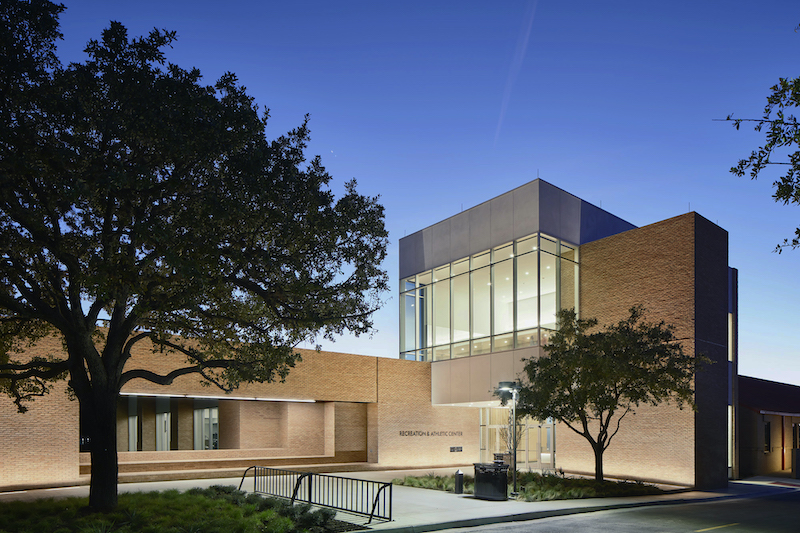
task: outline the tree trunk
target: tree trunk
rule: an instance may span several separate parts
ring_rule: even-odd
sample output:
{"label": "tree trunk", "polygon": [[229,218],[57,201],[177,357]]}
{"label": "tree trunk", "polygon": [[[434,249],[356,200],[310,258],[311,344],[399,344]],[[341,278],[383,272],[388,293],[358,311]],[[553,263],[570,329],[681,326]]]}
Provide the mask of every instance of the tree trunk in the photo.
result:
{"label": "tree trunk", "polygon": [[97,511],[109,511],[115,508],[118,502],[117,484],[118,480],[118,464],[116,434],[116,406],[119,395],[107,393],[101,401],[94,400],[86,410],[88,415],[86,422],[86,428],[90,437],[91,473],[89,507]]}
{"label": "tree trunk", "polygon": [[595,457],[595,481],[603,481],[603,449],[601,443],[593,444],[593,448]]}

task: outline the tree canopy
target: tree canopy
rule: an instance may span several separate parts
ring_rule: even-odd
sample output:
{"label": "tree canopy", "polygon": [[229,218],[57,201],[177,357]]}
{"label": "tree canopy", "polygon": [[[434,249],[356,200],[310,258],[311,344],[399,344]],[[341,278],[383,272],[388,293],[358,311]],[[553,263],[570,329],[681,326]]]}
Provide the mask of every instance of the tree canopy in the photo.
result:
{"label": "tree canopy", "polygon": [[[765,143],[752,152],[750,156],[739,161],[737,165],[731,168],[731,173],[739,176],[750,175],[751,179],[757,179],[768,165],[780,165],[786,172],[773,182],[775,192],[773,196],[777,203],[800,205],[800,126],[794,113],[800,106],[800,78],[780,78],[779,82],[771,88],[762,117],[755,119],[736,119],[729,115],[726,120],[731,121],[738,131],[743,122],[754,123],[754,131],[765,133]],[[795,231],[795,236],[776,246],[779,253],[784,247],[796,248],[800,246],[800,226]],[[775,161],[775,155],[782,160]]]}
{"label": "tree canopy", "polygon": [[541,420],[553,418],[589,441],[595,454],[596,480],[603,480],[603,454],[619,430],[622,420],[643,404],[655,405],[670,401],[681,408],[686,405],[694,408],[694,373],[705,358],[686,354],[674,335],[673,328],[663,322],[652,323],[645,320],[645,311],[640,305],[630,309],[628,318],[599,329],[597,319],[579,319],[574,310],[561,310],[558,315],[559,328],[550,338],[550,343],[544,347],[545,355],[540,358],[527,360],[517,408],[517,412]]}
{"label": "tree canopy", "polygon": [[[309,138],[308,117],[299,127],[271,141],[266,138],[267,118],[232,73],[225,74],[213,85],[204,85],[198,69],[184,69],[167,61],[164,51],[175,39],[175,32],[154,29],[148,36],[131,39],[122,23],[114,22],[86,47],[87,61],[63,66],[54,55],[61,7],[44,0],[14,1],[0,3],[0,46],[5,55],[0,74],[2,129],[0,139],[0,385],[24,411],[26,401],[46,393],[54,380],[66,377],[90,429],[93,468],[90,505],[103,509],[116,505],[116,401],[122,385],[135,378],[166,385],[179,376],[193,372],[227,391],[244,382],[281,380],[298,359],[297,344],[349,332],[362,335],[373,330],[372,316],[388,283],[381,265],[387,245],[383,208],[376,198],[359,195],[354,179],[337,200],[329,188],[331,179],[318,156],[308,161],[304,153]],[[163,375],[147,369],[124,370],[135,344],[147,341],[158,350],[184,354],[186,365]],[[63,339],[65,351],[33,359],[24,357],[24,347],[52,333]]]}

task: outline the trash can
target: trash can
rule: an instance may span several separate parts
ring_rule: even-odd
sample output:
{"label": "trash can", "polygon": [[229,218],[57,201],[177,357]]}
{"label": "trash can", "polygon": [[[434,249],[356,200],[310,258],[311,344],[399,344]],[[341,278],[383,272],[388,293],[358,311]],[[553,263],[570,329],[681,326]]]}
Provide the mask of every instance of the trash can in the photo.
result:
{"label": "trash can", "polygon": [[509,465],[501,462],[495,462],[493,463],[474,463],[475,472],[474,493],[474,497],[480,499],[498,501],[507,501],[508,475],[508,471]]}

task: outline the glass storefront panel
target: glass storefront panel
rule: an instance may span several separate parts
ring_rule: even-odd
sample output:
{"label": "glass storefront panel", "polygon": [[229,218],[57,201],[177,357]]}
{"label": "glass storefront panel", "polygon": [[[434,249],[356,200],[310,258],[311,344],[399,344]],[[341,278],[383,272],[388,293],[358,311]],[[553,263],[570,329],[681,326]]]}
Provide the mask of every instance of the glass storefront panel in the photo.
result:
{"label": "glass storefront panel", "polygon": [[430,285],[432,281],[432,275],[431,271],[428,271],[417,275],[417,282],[419,287]]}
{"label": "glass storefront panel", "polygon": [[493,291],[494,334],[499,334],[513,331],[514,320],[513,265],[513,260],[506,260],[492,266],[493,279],[492,286]]}
{"label": "glass storefront panel", "polygon": [[[410,289],[400,295],[400,353],[413,359],[439,360],[472,354],[506,350],[508,346],[518,347],[535,346],[547,343],[551,331],[555,329],[558,309],[579,307],[579,281],[578,248],[545,235],[535,234],[401,280],[401,287]],[[470,339],[481,340],[480,346],[470,343]],[[432,347],[442,347],[434,352]]]}
{"label": "glass storefront panel", "polygon": [[578,285],[579,280],[578,273],[578,265],[565,259],[559,259],[560,263],[559,276],[560,274],[560,309],[576,309],[577,305]]}
{"label": "glass storefront panel", "polygon": [[545,253],[541,253],[540,258],[541,269],[540,274],[540,325],[555,330],[557,306],[557,264],[558,260],[555,256]]}
{"label": "glass storefront panel", "polygon": [[450,266],[446,264],[446,266],[435,269],[433,275],[433,281],[435,282],[439,281],[444,280],[450,277]]}
{"label": "glass storefront panel", "polygon": [[193,446],[195,450],[219,449],[219,423],[218,404],[217,400],[194,400],[194,425]]}
{"label": "glass storefront panel", "polygon": [[431,286],[425,286],[418,289],[419,298],[418,305],[419,314],[417,327],[419,328],[420,336],[418,348],[426,348],[433,345],[432,303],[431,290]]}
{"label": "glass storefront panel", "polygon": [[469,274],[463,274],[452,278],[452,315],[453,319],[452,328],[452,341],[457,342],[464,341],[469,339],[470,324],[469,319],[470,303],[470,281]]}
{"label": "glass storefront panel", "polygon": [[412,291],[401,295],[400,326],[401,327],[400,346],[401,352],[405,352],[416,348],[415,339],[416,334],[415,319],[415,307],[416,291]]}
{"label": "glass storefront panel", "polygon": [[434,334],[433,345],[450,344],[450,279],[445,280],[434,283],[433,288],[433,306],[434,328]]}
{"label": "glass storefront panel", "polygon": [[516,348],[539,346],[539,333],[538,329],[530,329],[532,330],[521,331],[516,334]]}
{"label": "glass storefront panel", "polygon": [[572,245],[566,244],[562,241],[560,244],[560,256],[564,258],[572,261],[576,263],[578,262],[578,252],[577,248],[573,247]]}
{"label": "glass storefront panel", "polygon": [[490,253],[487,249],[487,251],[476,254],[472,256],[472,262],[471,269],[474,270],[481,268],[490,264]]}
{"label": "glass storefront panel", "polygon": [[452,276],[454,276],[465,273],[469,271],[469,260],[470,259],[466,258],[452,263]]}
{"label": "glass storefront panel", "polygon": [[546,329],[542,329],[540,332],[540,337],[541,345],[545,345],[549,344],[550,340],[550,338],[554,332],[553,330]]}
{"label": "glass storefront panel", "polygon": [[519,255],[527,253],[538,250],[538,235],[531,235],[533,236],[526,237],[517,241],[516,246],[516,254]]}
{"label": "glass storefront panel", "polygon": [[508,243],[494,248],[492,256],[492,263],[496,263],[514,257],[513,248],[513,243]]}
{"label": "glass storefront panel", "polygon": [[471,338],[489,337],[491,333],[491,289],[490,268],[482,268],[471,273],[472,281],[471,306],[470,304],[472,321]]}
{"label": "glass storefront panel", "polygon": [[492,348],[492,352],[498,352],[513,349],[514,347],[514,334],[506,334],[493,337]]}
{"label": "glass storefront panel", "polygon": [[523,330],[538,326],[538,254],[534,253],[527,254],[516,257],[517,267],[517,321],[516,330]]}
{"label": "glass storefront panel", "polygon": [[451,346],[449,344],[444,346],[440,346],[433,348],[433,361],[437,361],[450,359]]}
{"label": "glass storefront panel", "polygon": [[470,345],[469,341],[464,342],[453,344],[452,353],[452,358],[466,357],[470,355]]}
{"label": "glass storefront panel", "polygon": [[489,353],[491,352],[491,342],[490,338],[483,338],[481,339],[473,339],[471,342],[471,355],[479,355]]}
{"label": "glass storefront panel", "polygon": [[550,253],[554,255],[558,255],[558,246],[557,242],[555,238],[544,235],[540,235],[540,250]]}

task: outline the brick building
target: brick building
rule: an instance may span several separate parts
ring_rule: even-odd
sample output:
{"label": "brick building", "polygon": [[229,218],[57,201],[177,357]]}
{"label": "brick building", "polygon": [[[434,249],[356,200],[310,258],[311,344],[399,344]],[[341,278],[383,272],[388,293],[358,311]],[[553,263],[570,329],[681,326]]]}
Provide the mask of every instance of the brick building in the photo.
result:
{"label": "brick building", "polygon": [[[122,480],[234,475],[255,464],[326,470],[455,467],[492,459],[492,452],[506,451],[502,443],[507,411],[500,408],[492,392],[500,382],[518,380],[525,358],[538,357],[554,328],[557,309],[574,306],[581,315],[609,323],[624,317],[631,305],[644,304],[651,318],[672,323],[686,350],[709,357],[716,363],[696,377],[697,412],[668,406],[644,407],[626,421],[605,455],[605,475],[707,487],[723,486],[736,472],[735,428],[736,324],[736,270],[728,268],[727,233],[694,212],[638,228],[539,179],[400,240],[400,360],[306,350],[284,383],[248,384],[227,396],[201,384],[196,375],[184,375],[167,387],[136,379],[126,384],[118,408],[117,442]],[[77,402],[69,400],[62,387],[33,404],[27,414],[17,414],[8,398],[0,398],[0,487],[65,484],[87,481],[90,454],[80,449],[80,415]],[[520,469],[561,468],[567,472],[592,474],[595,461],[587,442],[567,429],[546,421],[529,421],[517,459]],[[182,361],[140,346],[128,365],[163,372],[176,368]],[[61,348],[56,338],[32,348],[31,355]]]}
{"label": "brick building", "polygon": [[797,475],[799,465],[795,464],[800,450],[800,387],[751,377],[738,376],[739,398],[739,416],[740,436],[739,443],[740,473],[742,477],[769,474],[781,474],[791,471]]}
{"label": "brick building", "polygon": [[[543,181],[538,179],[400,240],[401,316],[401,358],[431,364],[433,405],[481,406],[481,459],[485,461],[505,447],[502,436],[505,415],[497,412],[493,391],[500,382],[520,379],[525,359],[539,357],[555,325],[557,309],[574,307],[582,317],[596,317],[602,325],[625,318],[630,307],[641,303],[648,311],[648,318],[672,324],[688,353],[702,353],[715,362],[696,376],[696,412],[667,405],[639,407],[636,415],[626,419],[604,457],[604,474],[704,487],[723,486],[735,473],[735,382],[730,378],[736,375],[736,271],[728,266],[727,232],[693,212],[639,228]],[[559,467],[569,472],[592,474],[595,459],[588,443],[569,429],[543,421],[533,421],[524,432],[518,462],[521,468]]]}

